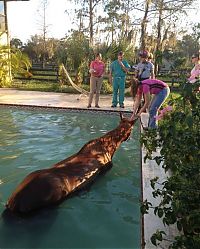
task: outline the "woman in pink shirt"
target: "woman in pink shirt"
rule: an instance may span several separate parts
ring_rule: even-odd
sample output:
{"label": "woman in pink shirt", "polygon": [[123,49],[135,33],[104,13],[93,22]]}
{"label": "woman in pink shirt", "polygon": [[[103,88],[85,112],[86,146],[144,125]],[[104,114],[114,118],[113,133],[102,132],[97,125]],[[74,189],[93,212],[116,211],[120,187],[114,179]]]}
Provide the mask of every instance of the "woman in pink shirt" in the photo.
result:
{"label": "woman in pink shirt", "polygon": [[192,62],[194,65],[193,69],[191,70],[191,74],[189,78],[188,79],[189,83],[194,83],[200,79],[200,58],[199,54],[196,54],[192,55]]}
{"label": "woman in pink shirt", "polygon": [[88,104],[87,108],[90,108],[92,103],[94,94],[96,93],[95,100],[95,106],[96,108],[100,108],[98,103],[99,101],[100,92],[102,85],[103,79],[103,75],[105,71],[105,65],[102,61],[102,57],[100,53],[97,53],[94,61],[91,62],[89,71],[91,75],[90,80],[90,92],[89,97]]}
{"label": "woman in pink shirt", "polygon": [[[164,82],[160,80],[154,79],[148,79],[141,81],[137,81],[137,92],[133,109],[133,113],[132,114],[131,119],[135,119],[135,116],[140,116],[143,111],[144,113],[148,107],[149,110],[149,118],[148,127],[151,128],[157,128],[157,123],[156,118],[158,111],[168,96],[170,92],[168,85]],[[141,102],[142,96],[143,94],[144,96],[144,100],[145,100],[144,104],[138,112],[138,108]],[[152,101],[151,99],[151,95],[153,95]]]}

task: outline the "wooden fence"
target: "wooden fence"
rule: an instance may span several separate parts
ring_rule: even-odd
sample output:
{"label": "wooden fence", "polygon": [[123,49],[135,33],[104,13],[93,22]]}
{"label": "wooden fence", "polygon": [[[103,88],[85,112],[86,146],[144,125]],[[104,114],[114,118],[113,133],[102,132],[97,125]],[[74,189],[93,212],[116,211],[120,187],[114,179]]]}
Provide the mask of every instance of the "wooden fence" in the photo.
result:
{"label": "wooden fence", "polygon": [[[26,81],[36,80],[39,81],[56,83],[59,82],[60,78],[59,72],[59,68],[58,66],[54,64],[46,65],[45,68],[42,68],[42,64],[33,64],[32,68],[30,70],[30,74],[24,75],[18,75],[13,78],[21,80]],[[158,78],[162,79],[167,83],[171,83],[169,84],[173,87],[177,82],[179,84],[181,80],[180,73],[182,72],[178,72],[172,71],[174,72],[165,72],[158,76]],[[135,72],[129,72],[126,78],[126,85],[129,85],[131,80],[133,79],[134,73]],[[88,74],[83,75],[83,83],[85,84],[89,84],[90,75]],[[70,75],[73,81],[75,81],[75,74],[73,71]],[[108,80],[108,74],[104,76],[104,80]],[[164,77],[167,76],[167,79]]]}

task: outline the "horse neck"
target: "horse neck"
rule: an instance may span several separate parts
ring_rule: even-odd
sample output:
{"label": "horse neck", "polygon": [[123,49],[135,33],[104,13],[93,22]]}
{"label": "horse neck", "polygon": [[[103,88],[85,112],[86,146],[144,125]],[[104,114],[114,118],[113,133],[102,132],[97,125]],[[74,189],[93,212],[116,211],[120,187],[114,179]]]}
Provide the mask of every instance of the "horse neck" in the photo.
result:
{"label": "horse neck", "polygon": [[122,142],[126,140],[126,129],[120,125],[117,128],[109,132],[100,138],[101,139],[101,143],[103,146],[105,151],[106,150],[108,154],[109,152],[111,159],[112,157],[117,149],[118,149]]}
{"label": "horse neck", "polygon": [[89,141],[88,143],[83,146],[79,153],[84,153],[92,152],[93,156],[101,154],[106,154],[109,158],[113,158],[112,157],[120,145],[126,138],[125,139],[126,133],[126,129],[120,125],[118,127],[111,131],[107,133],[103,136],[99,138]]}

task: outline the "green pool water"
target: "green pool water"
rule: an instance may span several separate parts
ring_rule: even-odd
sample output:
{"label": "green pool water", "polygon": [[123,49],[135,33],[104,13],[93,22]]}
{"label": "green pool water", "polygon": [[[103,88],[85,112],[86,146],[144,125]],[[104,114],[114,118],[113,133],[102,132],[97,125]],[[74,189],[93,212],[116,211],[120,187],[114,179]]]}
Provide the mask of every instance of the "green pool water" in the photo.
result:
{"label": "green pool water", "polygon": [[138,124],[134,127],[130,140],[124,142],[116,152],[113,158],[113,167],[103,175],[96,180],[87,191],[81,192],[71,198],[67,199],[57,206],[43,209],[28,218],[18,217],[5,218],[3,214],[4,209],[4,205],[11,193],[27,174],[35,170],[49,167],[58,162],[70,156],[81,148],[85,143],[94,138],[96,138],[115,128],[119,122],[119,116],[115,114],[110,115],[106,114],[101,114],[34,109],[0,108],[0,220],[0,248],[22,248],[26,249],[33,248],[63,248],[67,249],[78,248],[105,249],[118,248],[125,249],[127,248],[136,249],[140,248],[141,234],[141,219],[139,207],[139,202],[141,194],[140,163],[140,150]]}

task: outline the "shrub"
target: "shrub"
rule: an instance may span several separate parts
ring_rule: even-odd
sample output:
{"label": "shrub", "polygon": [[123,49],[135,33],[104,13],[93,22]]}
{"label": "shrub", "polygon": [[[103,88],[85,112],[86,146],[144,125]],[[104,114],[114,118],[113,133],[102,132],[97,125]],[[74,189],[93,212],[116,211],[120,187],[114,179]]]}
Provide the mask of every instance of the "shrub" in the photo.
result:
{"label": "shrub", "polygon": [[[192,84],[186,83],[181,85],[180,98],[171,101],[170,105],[173,105],[173,111],[165,115],[163,120],[161,122],[157,131],[151,130],[145,133],[142,137],[142,142],[146,148],[147,152],[145,159],[154,159],[158,165],[171,173],[165,182],[159,182],[159,178],[151,179],[151,185],[153,189],[152,195],[156,198],[162,198],[158,206],[154,207],[154,213],[160,217],[165,225],[168,225],[176,223],[178,230],[182,232],[179,236],[176,237],[170,248],[186,248],[191,249],[200,248],[200,162],[200,94],[198,90],[199,83]],[[156,246],[162,239],[162,231],[158,231],[153,234],[151,242]],[[145,200],[142,207],[143,213],[146,213],[152,204]],[[160,150],[160,155],[153,157],[153,152],[158,149]],[[156,188],[158,181],[161,188]]]}

